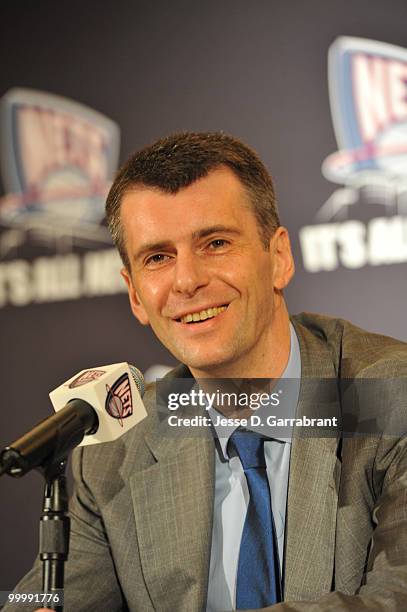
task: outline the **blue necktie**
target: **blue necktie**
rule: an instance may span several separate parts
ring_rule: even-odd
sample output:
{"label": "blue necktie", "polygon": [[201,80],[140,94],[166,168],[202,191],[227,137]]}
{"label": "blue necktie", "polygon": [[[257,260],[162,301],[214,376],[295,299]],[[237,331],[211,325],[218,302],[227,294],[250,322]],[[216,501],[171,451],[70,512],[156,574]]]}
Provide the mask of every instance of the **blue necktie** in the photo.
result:
{"label": "blue necktie", "polygon": [[241,461],[245,474],[249,490],[250,498],[243,530],[238,563],[236,601],[236,608],[241,609],[253,609],[262,608],[281,601],[281,591],[278,552],[274,526],[264,452],[264,438],[252,432],[244,432],[238,429],[231,437],[229,443],[236,451]]}

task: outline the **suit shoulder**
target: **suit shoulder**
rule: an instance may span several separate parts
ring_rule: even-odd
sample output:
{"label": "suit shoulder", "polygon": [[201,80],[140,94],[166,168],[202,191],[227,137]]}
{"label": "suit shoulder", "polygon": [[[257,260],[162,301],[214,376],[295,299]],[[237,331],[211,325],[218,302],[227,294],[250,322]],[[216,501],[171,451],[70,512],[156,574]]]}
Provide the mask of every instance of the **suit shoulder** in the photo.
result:
{"label": "suit shoulder", "polygon": [[339,376],[343,378],[361,377],[372,378],[378,378],[407,377],[407,343],[387,336],[367,331],[343,319],[312,313],[302,313],[292,317],[293,325],[304,329],[306,334],[310,334],[329,348]]}
{"label": "suit shoulder", "polygon": [[[157,383],[148,383],[143,396],[143,401],[147,414],[145,418],[124,434],[115,440],[107,442],[85,446],[75,450],[72,457],[72,468],[75,478],[86,482],[90,480],[105,481],[110,478],[116,478],[119,474],[126,477],[136,469],[142,469],[149,466],[154,461],[145,443],[145,438],[155,431],[159,424],[159,417],[157,411]],[[186,376],[185,366],[178,366],[167,374],[164,379],[169,380]]]}

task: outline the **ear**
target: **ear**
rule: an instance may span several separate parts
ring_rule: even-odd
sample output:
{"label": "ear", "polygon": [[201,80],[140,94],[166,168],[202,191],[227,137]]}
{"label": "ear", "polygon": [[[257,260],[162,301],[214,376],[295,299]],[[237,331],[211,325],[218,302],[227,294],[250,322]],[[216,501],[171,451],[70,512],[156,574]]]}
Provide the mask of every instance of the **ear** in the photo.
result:
{"label": "ear", "polygon": [[149,319],[146,311],[133,284],[130,272],[125,267],[120,272],[126,283],[127,287],[130,304],[133,314],[138,320],[142,325],[149,325]]}
{"label": "ear", "polygon": [[289,283],[295,272],[295,266],[290,243],[289,235],[287,229],[284,227],[280,226],[273,235],[270,241],[270,253],[274,260],[274,285],[275,289],[280,290],[284,289]]}

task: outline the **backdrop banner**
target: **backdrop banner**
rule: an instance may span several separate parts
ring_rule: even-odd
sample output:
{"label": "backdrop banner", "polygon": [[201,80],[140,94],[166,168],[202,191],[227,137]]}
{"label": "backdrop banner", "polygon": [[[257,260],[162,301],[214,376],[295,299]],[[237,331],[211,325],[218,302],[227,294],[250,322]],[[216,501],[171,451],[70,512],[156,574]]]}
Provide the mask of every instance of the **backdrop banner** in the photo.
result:
{"label": "backdrop banner", "polygon": [[[4,447],[53,411],[47,393],[78,372],[124,361],[135,365],[151,380],[161,376],[176,363],[147,327],[141,327],[131,315],[119,258],[104,222],[104,200],[116,170],[134,150],[175,131],[223,131],[242,139],[259,153],[275,180],[282,223],[289,229],[298,271],[286,294],[290,312],[313,311],[349,319],[364,328],[407,340],[405,317],[407,290],[407,9],[406,0],[356,0],[347,7],[341,1],[280,2],[235,0],[195,2],[184,0],[146,2],[122,0],[119,11],[108,2],[67,2],[2,0],[0,48],[3,60],[0,80],[0,296],[2,406],[0,412],[0,446]],[[38,549],[38,528],[43,486],[42,477],[33,471],[21,480],[1,477],[0,525],[2,548],[0,559],[1,590],[9,590],[30,567]]]}

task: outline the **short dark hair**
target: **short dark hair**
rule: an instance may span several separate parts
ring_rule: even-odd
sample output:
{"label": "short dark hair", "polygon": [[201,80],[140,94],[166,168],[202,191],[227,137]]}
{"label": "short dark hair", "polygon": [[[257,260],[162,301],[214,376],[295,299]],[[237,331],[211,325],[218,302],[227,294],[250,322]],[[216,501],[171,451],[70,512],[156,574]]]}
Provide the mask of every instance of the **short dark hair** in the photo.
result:
{"label": "short dark hair", "polygon": [[264,248],[268,248],[270,238],[280,225],[273,182],[268,172],[256,153],[249,147],[238,140],[223,133],[197,133],[185,132],[168,136],[133,154],[117,173],[108,195],[106,205],[106,215],[108,226],[125,266],[130,270],[130,264],[126,248],[124,235],[120,217],[120,207],[123,196],[129,191],[139,186],[153,187],[168,193],[176,193],[181,189],[208,175],[211,171],[223,166],[230,168],[244,186],[257,221],[259,232]]}

